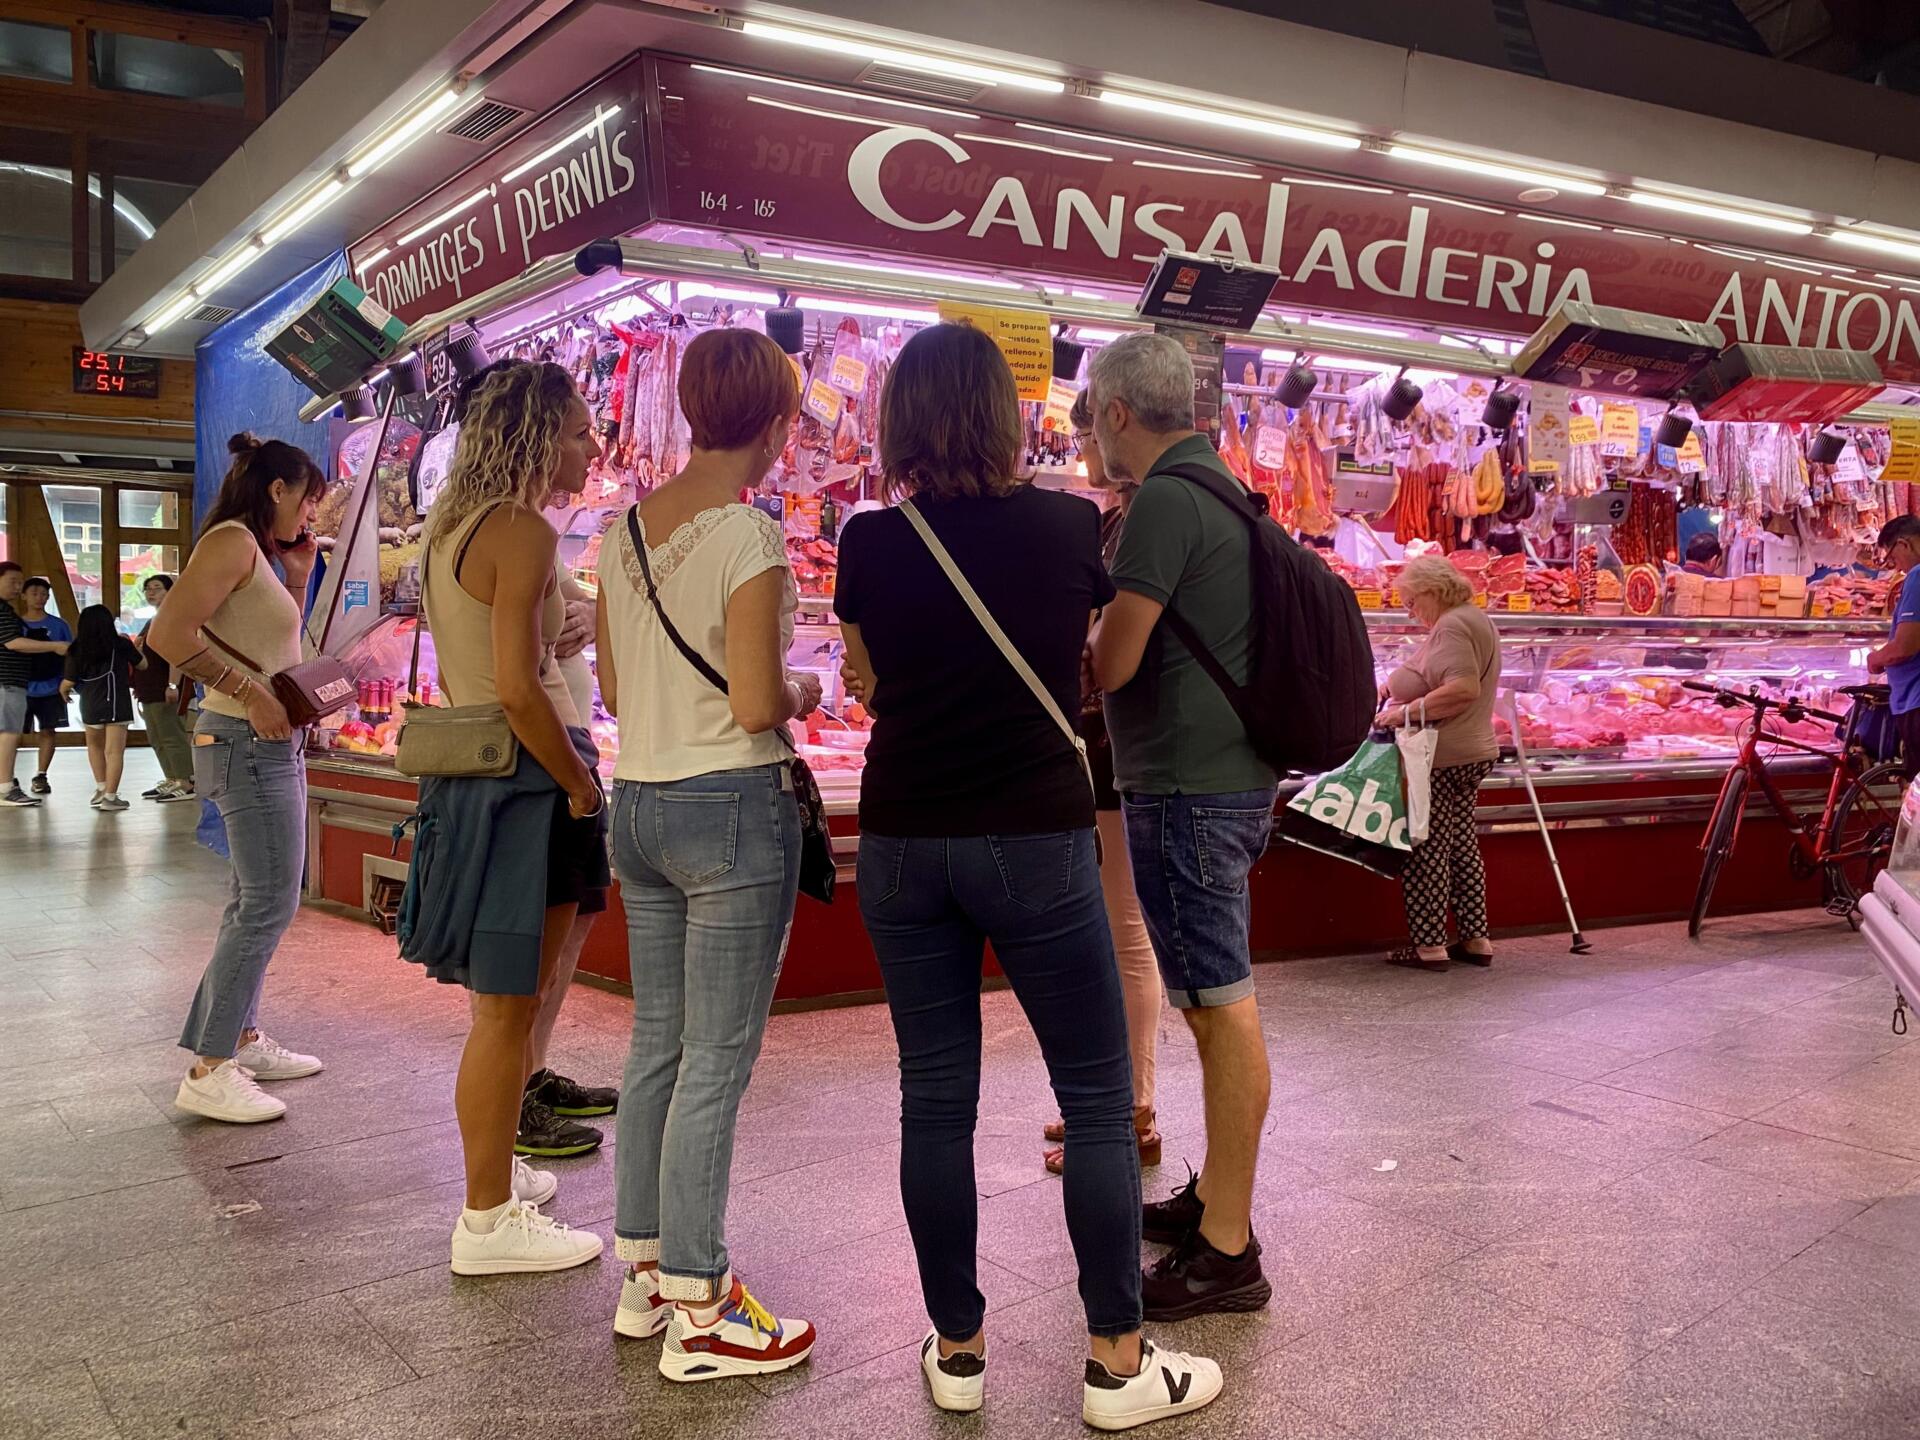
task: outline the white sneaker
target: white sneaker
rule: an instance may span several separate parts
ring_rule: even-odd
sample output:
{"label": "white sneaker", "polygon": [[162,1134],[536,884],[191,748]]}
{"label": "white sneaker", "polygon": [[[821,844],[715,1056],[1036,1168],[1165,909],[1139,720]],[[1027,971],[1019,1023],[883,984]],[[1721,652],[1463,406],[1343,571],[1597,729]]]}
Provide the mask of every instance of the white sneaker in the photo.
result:
{"label": "white sneaker", "polygon": [[930,1331],[922,1345],[921,1364],[935,1405],[946,1412],[974,1412],[982,1407],[984,1395],[984,1376],[986,1365],[984,1356],[963,1350],[946,1357],[940,1356],[937,1331]]}
{"label": "white sneaker", "polygon": [[100,798],[95,807],[102,812],[121,812],[129,809],[131,804],[114,793],[107,793]]}
{"label": "white sneaker", "polygon": [[89,802],[90,807],[98,809],[105,798],[106,794],[104,787],[96,786],[92,796]]}
{"label": "white sneaker", "polygon": [[549,1202],[558,1190],[557,1177],[550,1171],[538,1170],[528,1165],[517,1153],[512,1158],[511,1188],[514,1199],[524,1204],[543,1205]]}
{"label": "white sneaker", "polygon": [[807,1360],[817,1336],[809,1321],[775,1319],[735,1280],[729,1295],[710,1322],[699,1323],[683,1302],[674,1305],[658,1369],[665,1379],[682,1382],[774,1373],[791,1368]]}
{"label": "white sneaker", "polygon": [[169,803],[192,800],[196,797],[192,782],[173,781],[162,787],[160,793],[152,797],[161,803]]}
{"label": "white sneaker", "polygon": [[265,1094],[256,1084],[252,1074],[234,1059],[228,1059],[213,1069],[206,1076],[195,1079],[190,1072],[182,1081],[173,1103],[181,1110],[230,1123],[255,1123],[276,1119],[288,1109],[284,1102]]}
{"label": "white sneaker", "polygon": [[1113,1376],[1099,1361],[1087,1360],[1083,1393],[1083,1417],[1088,1426],[1107,1431],[1124,1430],[1201,1409],[1219,1396],[1224,1382],[1218,1364],[1210,1359],[1161,1350],[1143,1337],[1140,1373],[1131,1377]]}
{"label": "white sneaker", "polygon": [[451,1240],[451,1270],[461,1275],[557,1271],[586,1263],[601,1254],[602,1239],[588,1230],[578,1232],[540,1212],[536,1205],[515,1200],[492,1232],[480,1233],[467,1228],[464,1216],[456,1221]]}
{"label": "white sneaker", "polygon": [[661,1295],[657,1271],[633,1271],[630,1266],[623,1282],[620,1299],[614,1320],[615,1334],[637,1339],[653,1338],[667,1328],[674,1309],[674,1303]]}
{"label": "white sneaker", "polygon": [[263,1032],[259,1032],[254,1040],[243,1045],[234,1058],[242,1066],[252,1071],[258,1080],[274,1081],[305,1077],[320,1072],[324,1067],[319,1058],[290,1051]]}

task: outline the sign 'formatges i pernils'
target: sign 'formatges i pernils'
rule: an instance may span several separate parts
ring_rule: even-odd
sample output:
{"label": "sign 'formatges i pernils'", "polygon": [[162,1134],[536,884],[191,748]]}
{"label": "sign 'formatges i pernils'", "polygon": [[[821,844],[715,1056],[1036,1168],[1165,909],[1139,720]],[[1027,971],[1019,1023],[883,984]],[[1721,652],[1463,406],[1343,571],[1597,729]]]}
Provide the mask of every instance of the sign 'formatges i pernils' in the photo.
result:
{"label": "sign 'formatges i pernils'", "polygon": [[997,118],[937,115],[740,71],[645,55],[620,67],[351,250],[349,257],[370,293],[408,321],[448,308],[544,259],[606,236],[722,231],[747,243],[821,245],[1137,287],[1164,249],[1222,256],[1279,270],[1278,305],[1389,317],[1493,334],[1528,335],[1564,300],[1582,301],[1718,324],[1728,339],[1867,351],[1891,379],[1920,379],[1920,292],[1862,275],[1811,272],[1802,260],[1510,214],[1223,157],[1175,160],[1164,153]]}

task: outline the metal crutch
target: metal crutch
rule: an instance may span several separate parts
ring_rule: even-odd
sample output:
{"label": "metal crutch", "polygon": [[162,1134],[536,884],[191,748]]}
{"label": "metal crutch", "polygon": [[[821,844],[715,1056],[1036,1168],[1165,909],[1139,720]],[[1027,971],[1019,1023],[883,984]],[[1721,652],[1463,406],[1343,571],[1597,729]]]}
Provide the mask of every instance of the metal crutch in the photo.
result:
{"label": "metal crutch", "polygon": [[1507,695],[1514,745],[1523,781],[1550,863],[1554,878],[1563,902],[1572,935],[1571,953],[1578,955],[1590,953],[1593,946],[1584,938],[1575,915],[1550,833],[1534,786],[1526,751],[1516,692],[1509,691]]}

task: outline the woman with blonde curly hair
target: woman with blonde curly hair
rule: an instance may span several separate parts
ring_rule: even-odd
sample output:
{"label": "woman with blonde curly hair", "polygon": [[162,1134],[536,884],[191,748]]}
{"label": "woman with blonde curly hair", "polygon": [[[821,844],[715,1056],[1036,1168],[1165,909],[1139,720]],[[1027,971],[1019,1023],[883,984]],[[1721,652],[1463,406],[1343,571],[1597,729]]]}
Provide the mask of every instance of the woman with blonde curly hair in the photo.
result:
{"label": "woman with blonde curly hair", "polygon": [[465,1158],[466,1206],[451,1235],[452,1270],[464,1274],[557,1270],[592,1260],[602,1248],[598,1235],[572,1231],[538,1211],[558,1186],[551,1174],[529,1169],[513,1155],[537,1002],[581,905],[608,887],[605,813],[591,739],[553,654],[567,618],[556,565],[557,535],[541,513],[554,496],[579,493],[599,449],[588,409],[565,371],[549,363],[505,366],[473,390],[447,482],[428,517],[422,560],[424,620],[432,633],[441,685],[456,707],[498,705],[519,746],[515,770],[505,776],[429,776],[423,780],[408,908],[401,929],[402,954],[443,983],[463,983],[472,994],[472,1024],[459,1067],[455,1099]]}
{"label": "woman with blonde curly hair", "polygon": [[[1427,839],[1413,849],[1401,879],[1412,944],[1388,955],[1388,963],[1438,972],[1454,961],[1489,967],[1493,954],[1486,911],[1485,874],[1474,818],[1477,791],[1499,754],[1490,719],[1500,676],[1499,634],[1484,610],[1472,604],[1472,587],[1450,561],[1428,556],[1408,564],[1398,583],[1410,614],[1430,632],[1418,652],[1388,677],[1379,724],[1390,727],[1426,723],[1439,731],[1432,772],[1430,825]],[[1447,944],[1447,913],[1451,907],[1458,930],[1458,942]]]}

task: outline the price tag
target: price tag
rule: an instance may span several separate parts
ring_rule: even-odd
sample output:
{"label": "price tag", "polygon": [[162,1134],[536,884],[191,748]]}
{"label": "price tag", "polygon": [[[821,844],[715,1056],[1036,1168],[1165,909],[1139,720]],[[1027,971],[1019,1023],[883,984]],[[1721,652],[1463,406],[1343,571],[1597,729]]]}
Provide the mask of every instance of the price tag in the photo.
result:
{"label": "price tag", "polygon": [[1834,480],[1838,483],[1861,483],[1867,480],[1867,471],[1855,445],[1850,440],[1844,447],[1840,456],[1834,467]]}
{"label": "price tag", "polygon": [[993,338],[1013,372],[1021,401],[1046,401],[1052,378],[1052,336],[1047,317],[1042,313],[945,302],[938,305],[939,317],[945,322],[970,324]]}
{"label": "price tag", "polygon": [[1256,430],[1253,448],[1253,458],[1256,465],[1263,469],[1279,471],[1285,468],[1286,433],[1283,428],[1263,424]]}
{"label": "price tag", "polygon": [[1637,410],[1633,406],[1606,404],[1602,409],[1600,428],[1600,440],[1603,454],[1618,457],[1629,457],[1636,453],[1641,429]]}
{"label": "price tag", "polygon": [[815,378],[808,386],[803,407],[810,414],[827,426],[837,425],[843,406],[843,396],[823,379]]}
{"label": "price tag", "polygon": [[1675,447],[1657,444],[1654,448],[1656,466],[1667,469],[1678,469],[1677,451]]}
{"label": "price tag", "polygon": [[1686,440],[1677,451],[1675,468],[1684,474],[1701,473],[1705,467],[1705,460],[1702,442],[1697,428],[1689,432]]}
{"label": "price tag", "polygon": [[1560,472],[1559,462],[1551,459],[1535,458],[1530,461],[1529,468],[1529,474],[1543,476],[1557,476]]}
{"label": "price tag", "polygon": [[1884,482],[1899,483],[1913,483],[1920,480],[1920,420],[1897,418],[1890,424],[1891,451],[1887,462],[1879,478]]}
{"label": "price tag", "polygon": [[858,395],[864,391],[867,381],[869,368],[865,362],[850,354],[840,354],[833,359],[829,379],[831,386],[848,395]]}
{"label": "price tag", "polygon": [[1592,417],[1580,414],[1575,414],[1569,417],[1567,429],[1568,441],[1569,445],[1589,445],[1599,443],[1601,436],[1599,425]]}

